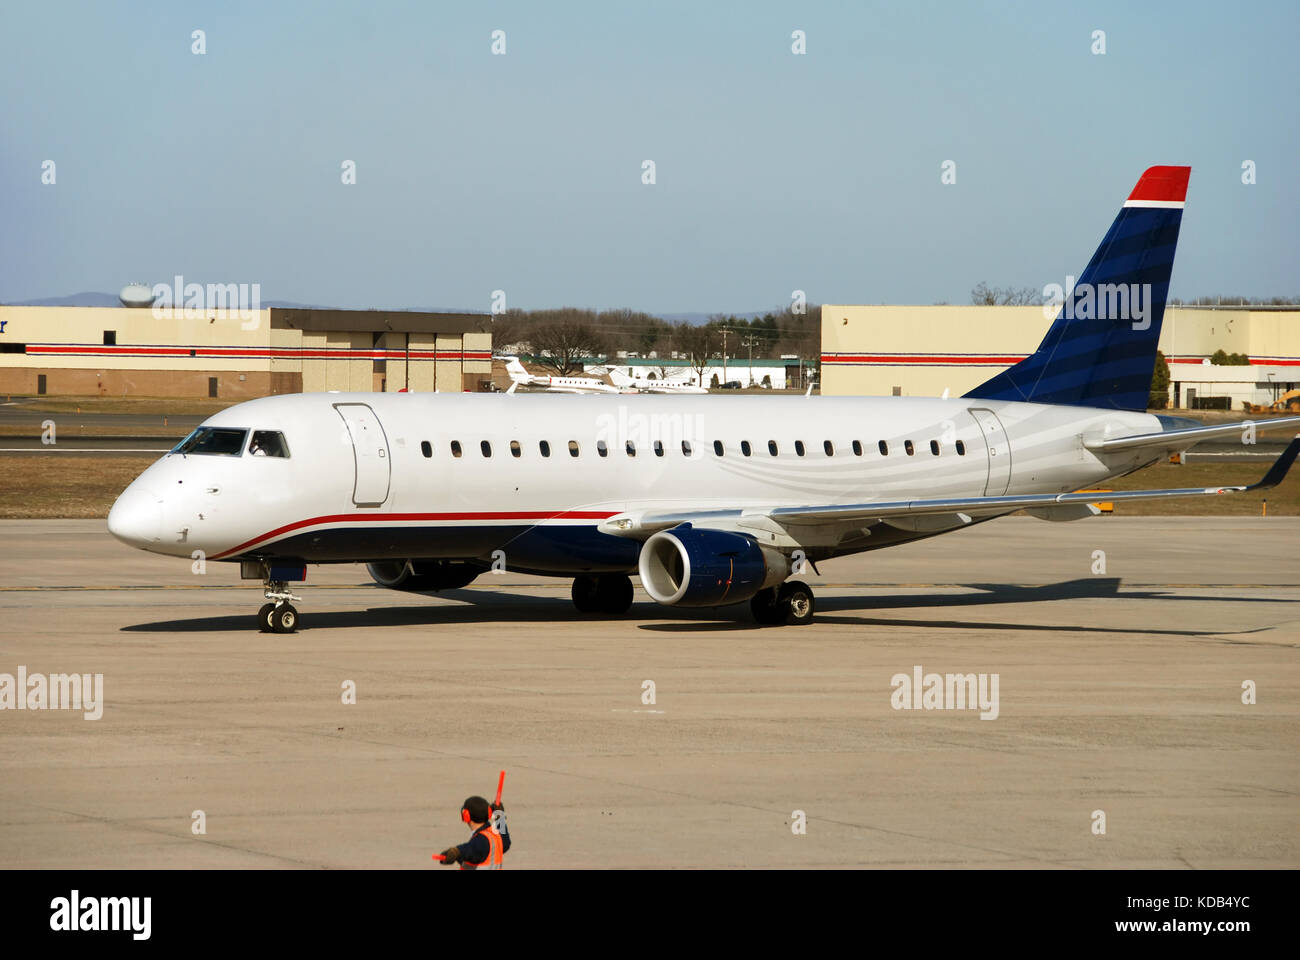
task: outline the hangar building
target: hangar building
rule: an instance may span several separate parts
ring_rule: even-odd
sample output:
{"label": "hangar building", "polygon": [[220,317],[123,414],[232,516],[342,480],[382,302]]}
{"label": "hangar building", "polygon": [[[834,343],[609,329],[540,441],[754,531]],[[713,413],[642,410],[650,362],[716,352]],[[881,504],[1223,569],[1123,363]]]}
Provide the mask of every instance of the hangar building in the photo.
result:
{"label": "hangar building", "polygon": [[241,311],[100,307],[0,306],[0,394],[187,396],[245,399],[273,394],[322,391],[460,391],[482,389],[491,376],[491,318],[484,314],[265,308]]}
{"label": "hangar building", "polygon": [[[824,395],[879,395],[960,396],[1035,351],[1052,321],[1039,306],[864,306],[822,305],[821,390]],[[1170,368],[1169,407],[1203,405],[1210,397],[1239,411],[1244,403],[1273,403],[1282,393],[1300,386],[1300,307],[1167,307],[1159,342]],[[1248,365],[1213,365],[1209,358],[1219,350],[1248,357]]]}

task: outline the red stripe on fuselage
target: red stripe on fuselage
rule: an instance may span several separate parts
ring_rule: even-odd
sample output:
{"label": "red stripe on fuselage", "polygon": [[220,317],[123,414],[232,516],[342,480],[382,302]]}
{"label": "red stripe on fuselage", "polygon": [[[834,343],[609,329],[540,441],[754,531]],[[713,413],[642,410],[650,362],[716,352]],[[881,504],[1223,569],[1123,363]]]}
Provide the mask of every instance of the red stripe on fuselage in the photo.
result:
{"label": "red stripe on fuselage", "polygon": [[535,521],[556,519],[603,520],[617,514],[610,511],[563,511],[559,512],[537,511],[510,512],[391,513],[385,514],[340,514],[312,518],[288,524],[249,540],[237,546],[214,555],[211,559],[218,560],[240,553],[254,546],[293,531],[316,525],[361,522],[476,521],[501,520],[526,520]]}

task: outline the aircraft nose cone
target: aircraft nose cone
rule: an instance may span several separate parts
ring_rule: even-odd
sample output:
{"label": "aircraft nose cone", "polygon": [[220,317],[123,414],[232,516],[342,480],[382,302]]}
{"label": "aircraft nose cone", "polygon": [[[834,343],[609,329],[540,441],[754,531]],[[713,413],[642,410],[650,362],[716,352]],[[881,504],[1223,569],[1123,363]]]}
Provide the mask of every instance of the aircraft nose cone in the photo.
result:
{"label": "aircraft nose cone", "polygon": [[162,500],[151,490],[133,482],[118,498],[111,509],[107,519],[108,531],[115,537],[128,545],[142,547],[157,543],[161,538],[162,516]]}

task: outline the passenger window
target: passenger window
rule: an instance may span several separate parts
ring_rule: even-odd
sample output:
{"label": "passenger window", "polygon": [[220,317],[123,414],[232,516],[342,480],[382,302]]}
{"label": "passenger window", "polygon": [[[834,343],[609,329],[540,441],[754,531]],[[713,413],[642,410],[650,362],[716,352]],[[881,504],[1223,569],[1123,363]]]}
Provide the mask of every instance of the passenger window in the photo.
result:
{"label": "passenger window", "polygon": [[770,455],[774,457],[778,455],[778,447],[777,443],[773,440],[768,440],[768,450]]}
{"label": "passenger window", "polygon": [[571,439],[568,443],[568,449],[571,457],[577,458],[580,454],[580,450],[578,442]]}
{"label": "passenger window", "polygon": [[883,456],[888,456],[889,452],[888,445],[886,441],[881,440],[878,444],[879,453]]}
{"label": "passenger window", "polygon": [[915,452],[913,442],[909,439],[904,442],[905,453],[909,456],[913,456]]}
{"label": "passenger window", "polygon": [[491,446],[489,441],[483,440],[480,445],[482,454],[485,458],[491,458]]}
{"label": "passenger window", "polygon": [[432,447],[429,441],[421,441],[421,452],[425,458],[432,458]]}
{"label": "passenger window", "polygon": [[681,444],[683,456],[691,457],[692,449],[690,441],[684,439]]}
{"label": "passenger window", "polygon": [[628,457],[636,457],[636,450],[634,442],[628,439],[625,446],[626,453]]}
{"label": "passenger window", "polygon": [[450,442],[450,446],[453,457],[458,458],[462,457],[462,448],[460,442],[454,440]]}
{"label": "passenger window", "polygon": [[938,441],[932,439],[929,444],[932,455],[936,456],[940,456],[940,447]]}
{"label": "passenger window", "polygon": [[795,441],[795,451],[797,456],[802,457],[805,455],[805,450],[804,445],[802,441]]}
{"label": "passenger window", "polygon": [[713,443],[713,449],[716,456],[720,457],[724,455],[724,450],[722,442],[716,439]]}
{"label": "passenger window", "polygon": [[600,457],[607,457],[608,453],[608,448],[606,442],[600,439],[597,443],[597,452]]}
{"label": "passenger window", "polygon": [[521,458],[521,446],[518,441],[511,440],[510,445],[510,450],[513,457],[517,458]]}
{"label": "passenger window", "polygon": [[539,451],[542,457],[546,458],[550,456],[550,451],[549,442],[542,439],[539,443]]}
{"label": "passenger window", "polygon": [[960,456],[964,456],[966,452],[966,449],[963,441],[957,440],[955,445],[957,454]]}
{"label": "passenger window", "polygon": [[861,442],[855,439],[852,443],[852,448],[854,455],[859,457],[863,455],[863,448]]}
{"label": "passenger window", "polygon": [[832,442],[828,440],[825,440],[823,445],[826,456],[830,457],[834,456],[834,448]]}
{"label": "passenger window", "polygon": [[661,440],[655,440],[653,444],[654,453],[658,457],[664,456],[664,448]]}
{"label": "passenger window", "polygon": [[748,440],[741,442],[740,447],[743,456],[747,457],[751,456],[751,446]]}

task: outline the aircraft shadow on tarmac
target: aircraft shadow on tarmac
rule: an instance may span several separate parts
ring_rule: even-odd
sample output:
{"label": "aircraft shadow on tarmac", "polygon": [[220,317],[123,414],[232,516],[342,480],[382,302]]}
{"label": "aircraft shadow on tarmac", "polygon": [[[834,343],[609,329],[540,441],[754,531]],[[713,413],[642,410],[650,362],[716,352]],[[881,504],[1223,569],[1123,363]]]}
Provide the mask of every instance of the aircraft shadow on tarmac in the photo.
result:
{"label": "aircraft shadow on tarmac", "polygon": [[[1087,578],[1037,586],[1010,584],[965,584],[979,593],[926,592],[881,594],[868,591],[858,595],[818,597],[816,622],[868,626],[906,626],[956,629],[1161,634],[1188,636],[1218,636],[1224,631],[1159,629],[1146,617],[1136,627],[1045,624],[937,619],[888,618],[845,615],[850,612],[968,607],[1064,600],[1135,600],[1293,603],[1297,601],[1272,597],[1206,597],[1175,594],[1164,590],[1135,590],[1120,592],[1120,578]],[[479,589],[446,591],[436,596],[462,602],[457,604],[378,607],[353,610],[307,610],[301,617],[301,630],[420,625],[428,626],[504,622],[596,623],[600,617],[579,613],[567,598],[527,596]],[[653,620],[660,622],[636,623],[640,629],[665,632],[723,631],[761,629],[746,609],[710,608],[671,608],[640,602],[624,615],[603,618],[608,622]],[[246,614],[161,621],[124,626],[123,632],[222,632],[250,630],[254,620],[252,611]]]}

